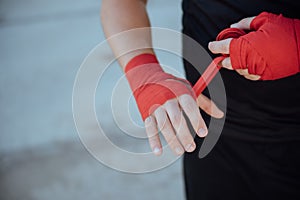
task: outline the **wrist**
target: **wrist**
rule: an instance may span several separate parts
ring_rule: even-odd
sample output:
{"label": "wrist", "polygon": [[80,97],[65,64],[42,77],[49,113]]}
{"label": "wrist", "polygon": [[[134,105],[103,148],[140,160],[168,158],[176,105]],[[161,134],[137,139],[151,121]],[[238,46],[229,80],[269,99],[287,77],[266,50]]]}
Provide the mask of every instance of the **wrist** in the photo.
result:
{"label": "wrist", "polygon": [[132,69],[137,67],[144,66],[148,64],[155,64],[159,65],[159,62],[157,58],[154,54],[150,53],[143,53],[138,55],[137,55],[132,58],[126,65],[124,69],[125,73],[127,73]]}
{"label": "wrist", "polygon": [[195,98],[190,86],[189,82],[183,79],[178,78],[170,74],[164,72],[154,54],[141,54],[131,59],[126,66],[125,69],[126,76],[129,83],[137,104],[143,120],[144,120],[159,106],[163,105],[167,101],[174,98],[178,97],[184,94],[189,94]]}

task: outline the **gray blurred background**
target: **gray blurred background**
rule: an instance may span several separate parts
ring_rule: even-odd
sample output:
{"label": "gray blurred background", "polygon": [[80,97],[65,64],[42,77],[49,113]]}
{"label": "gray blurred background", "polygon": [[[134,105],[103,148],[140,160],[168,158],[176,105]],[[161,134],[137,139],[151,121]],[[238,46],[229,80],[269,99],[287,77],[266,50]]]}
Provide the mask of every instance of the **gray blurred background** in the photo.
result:
{"label": "gray blurred background", "polygon": [[[161,170],[145,174],[132,174],[122,173],[105,166],[92,157],[85,149],[77,134],[72,115],[72,90],[77,71],[86,55],[100,42],[105,40],[101,27],[99,16],[101,0],[0,0],[0,64],[1,68],[0,81],[0,200],[7,200],[21,199],[25,200],[70,199],[74,200],[81,199],[91,200],[98,199],[184,199],[184,191],[182,179],[182,168],[180,159],[171,165]],[[148,8],[153,26],[169,28],[180,31],[181,27],[181,6],[179,0],[149,0]],[[120,130],[110,125],[112,118],[106,117],[106,124],[109,128],[109,134],[113,135],[119,145],[125,148],[131,145],[127,140],[118,139]],[[112,84],[109,80],[115,80],[122,75],[120,68],[116,67],[111,69],[104,87],[100,93],[105,96]],[[97,105],[98,115],[105,115],[105,109],[109,108],[109,101]],[[112,56],[110,52],[102,55],[101,60]],[[149,151],[148,144],[145,140],[142,144]]]}

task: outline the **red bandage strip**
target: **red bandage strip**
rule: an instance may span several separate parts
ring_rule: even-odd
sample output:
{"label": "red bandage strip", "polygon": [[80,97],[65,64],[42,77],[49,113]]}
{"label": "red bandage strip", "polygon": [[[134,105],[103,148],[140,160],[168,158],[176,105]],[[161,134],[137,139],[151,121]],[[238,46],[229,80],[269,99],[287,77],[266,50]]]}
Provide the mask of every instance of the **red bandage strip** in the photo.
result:
{"label": "red bandage strip", "polygon": [[193,87],[194,93],[195,91],[196,96],[199,96],[204,90],[216,75],[221,67],[220,68],[219,64],[225,57],[226,56],[222,56],[215,58],[210,64],[199,79]]}
{"label": "red bandage strip", "polygon": [[125,70],[126,76],[132,90],[140,112],[143,120],[144,120],[159,106],[164,104],[167,100],[172,99],[184,94],[188,94],[195,98],[196,98],[193,92],[192,92],[190,83],[188,81],[176,77],[163,71],[156,58],[154,54],[142,54],[135,57],[126,65]]}
{"label": "red bandage strip", "polygon": [[[227,57],[226,55],[222,55],[224,56],[220,56],[214,59],[210,64],[196,83],[193,88],[194,92],[195,92],[196,96],[199,96],[203,91],[216,75],[220,69],[221,67],[219,64],[223,59]],[[217,41],[222,40],[229,38],[237,38],[241,36],[246,34],[243,30],[235,28],[228,28],[219,33],[216,39]]]}
{"label": "red bandage strip", "polygon": [[[218,65],[226,56],[221,56],[213,60],[213,62],[209,65],[207,69],[200,78],[192,90],[190,83],[184,79],[178,78],[170,74],[164,72],[160,66],[158,61],[154,54],[142,54],[135,57],[129,61],[125,68],[125,72],[135,98],[143,120],[144,120],[159,106],[164,104],[167,100],[172,99],[184,94],[188,94],[195,98],[200,95],[220,69]],[[237,37],[245,33],[238,29],[226,29],[219,34],[217,38],[218,40],[225,39],[225,37]]]}

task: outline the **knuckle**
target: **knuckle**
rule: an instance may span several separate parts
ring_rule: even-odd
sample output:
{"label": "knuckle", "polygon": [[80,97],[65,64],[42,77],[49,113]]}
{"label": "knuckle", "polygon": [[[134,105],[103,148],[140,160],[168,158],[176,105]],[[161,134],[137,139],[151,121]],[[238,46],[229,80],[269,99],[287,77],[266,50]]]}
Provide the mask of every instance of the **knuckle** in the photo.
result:
{"label": "knuckle", "polygon": [[158,120],[157,121],[157,125],[160,130],[163,130],[165,128],[166,120],[160,120],[162,119]]}
{"label": "knuckle", "polygon": [[241,75],[247,75],[248,74],[245,70],[239,69],[237,69],[236,72]]}
{"label": "knuckle", "polygon": [[157,117],[157,115],[162,115],[164,111],[163,107],[161,106],[160,106],[156,108],[154,112],[154,113]]}
{"label": "knuckle", "polygon": [[183,109],[186,113],[192,113],[197,109],[197,105],[195,101],[190,95],[186,95],[186,96],[180,99],[180,104]]}
{"label": "knuckle", "polygon": [[170,125],[167,124],[169,123],[166,123],[162,125],[161,128],[161,133],[162,131],[163,135],[168,136],[173,134],[173,130],[171,129]]}
{"label": "knuckle", "polygon": [[190,121],[194,129],[198,128],[200,124],[200,117],[201,117],[199,112],[199,116],[197,116],[189,118]]}
{"label": "knuckle", "polygon": [[155,127],[151,128],[153,127],[149,128],[148,128],[146,132],[147,132],[147,134],[148,138],[152,138],[158,135],[158,132]]}
{"label": "knuckle", "polygon": [[148,140],[151,146],[155,146],[159,143],[157,138],[155,137],[149,137]]}
{"label": "knuckle", "polygon": [[227,50],[227,48],[225,44],[223,42],[221,45],[220,43],[220,47],[219,45],[221,51],[224,52],[228,51]]}
{"label": "knuckle", "polygon": [[193,140],[191,136],[189,135],[191,134],[187,134],[186,136],[185,134],[185,137],[180,138],[181,143],[185,146],[185,145],[193,143]]}
{"label": "knuckle", "polygon": [[191,102],[187,103],[186,103],[185,107],[185,111],[187,114],[192,113],[196,112],[195,111],[195,104]]}
{"label": "knuckle", "polygon": [[164,106],[165,108],[170,107],[174,107],[172,106],[176,105],[176,101],[178,100],[175,99],[171,99],[167,100],[164,104]]}
{"label": "knuckle", "polygon": [[175,128],[179,127],[179,125],[180,125],[182,120],[182,116],[181,113],[178,113],[170,116],[170,120],[171,120],[174,127]]}
{"label": "knuckle", "polygon": [[193,127],[193,128],[197,128],[199,125],[200,119],[201,117],[199,109],[197,108],[198,109],[188,114],[188,119]]}
{"label": "knuckle", "polygon": [[151,127],[146,127],[146,133],[148,138],[154,137],[154,136],[158,135],[158,131],[155,126]]}
{"label": "knuckle", "polygon": [[190,100],[188,99],[193,98],[188,94],[184,94],[179,97],[180,102],[184,102]]}
{"label": "knuckle", "polygon": [[243,19],[239,21],[239,24],[243,26],[246,25],[246,19]]}
{"label": "knuckle", "polygon": [[242,26],[242,27],[246,28],[248,26],[249,22],[249,18],[245,18],[241,20],[240,23]]}
{"label": "knuckle", "polygon": [[184,123],[181,128],[181,129],[177,134],[178,139],[182,142],[185,143],[189,142],[193,140],[193,138],[190,132],[189,128],[188,128],[186,123]]}
{"label": "knuckle", "polygon": [[168,145],[173,149],[177,149],[175,148],[180,147],[180,144],[177,138],[178,137],[173,137],[168,140],[167,141]]}

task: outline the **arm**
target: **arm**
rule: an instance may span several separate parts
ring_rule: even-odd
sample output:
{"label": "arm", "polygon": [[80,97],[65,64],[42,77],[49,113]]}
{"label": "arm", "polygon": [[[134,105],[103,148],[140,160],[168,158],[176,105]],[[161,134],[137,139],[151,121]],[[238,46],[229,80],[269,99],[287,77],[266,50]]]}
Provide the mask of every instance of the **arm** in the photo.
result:
{"label": "arm", "polygon": [[[125,31],[136,28],[150,27],[150,22],[146,10],[146,4],[147,0],[103,0],[101,10],[101,19],[104,32],[107,38],[119,33]],[[130,37],[126,37],[126,39],[110,40],[110,44],[113,50],[116,57],[122,55],[122,53],[132,49],[138,49],[144,46],[151,46],[151,34],[148,29],[144,31],[137,31],[130,35]],[[154,54],[153,49],[145,49],[141,50],[138,50],[128,54],[124,55],[119,58],[119,62],[124,70],[126,64],[134,57],[141,54],[146,53],[150,53]]]}
{"label": "arm", "polygon": [[[207,128],[200,114],[194,94],[191,87],[187,81],[173,76],[164,72],[160,66],[155,56],[152,48],[143,48],[144,46],[151,47],[151,30],[146,28],[138,31],[134,31],[130,34],[126,34],[126,38],[118,37],[110,39],[110,44],[116,57],[125,72],[139,108],[140,112],[145,123],[146,130],[151,148],[156,155],[162,154],[162,147],[158,133],[159,129],[165,138],[170,147],[176,155],[182,155],[184,151],[193,152],[196,146],[193,138],[188,128],[182,111],[185,112],[195,131],[201,137],[207,136]],[[103,0],[101,10],[101,18],[104,31],[107,37],[111,37],[116,34],[136,28],[151,27],[146,10],[146,0]],[[197,100],[201,103],[200,107],[206,108],[205,111],[215,117],[221,118],[224,114],[210,100],[202,95],[200,95]],[[124,53],[136,49],[140,49],[131,52],[124,55]]]}

